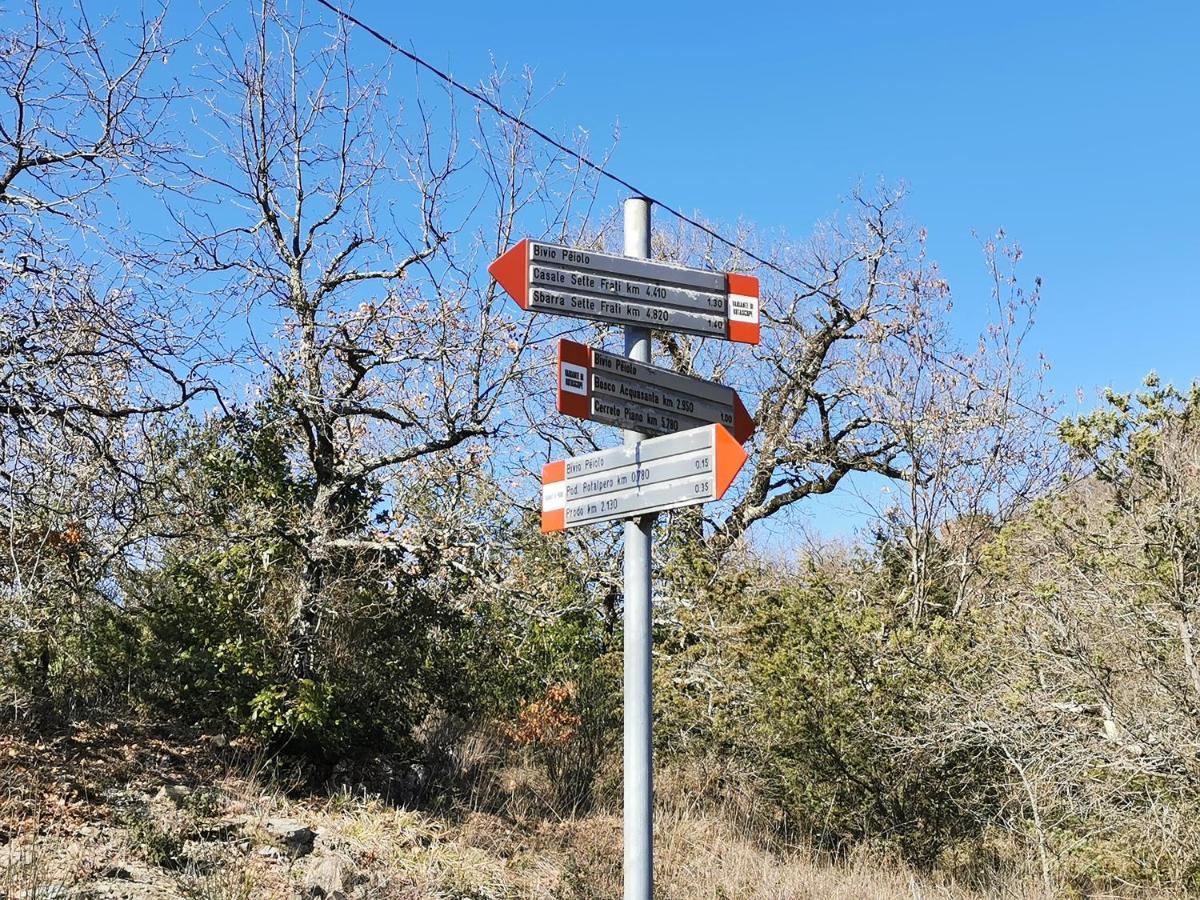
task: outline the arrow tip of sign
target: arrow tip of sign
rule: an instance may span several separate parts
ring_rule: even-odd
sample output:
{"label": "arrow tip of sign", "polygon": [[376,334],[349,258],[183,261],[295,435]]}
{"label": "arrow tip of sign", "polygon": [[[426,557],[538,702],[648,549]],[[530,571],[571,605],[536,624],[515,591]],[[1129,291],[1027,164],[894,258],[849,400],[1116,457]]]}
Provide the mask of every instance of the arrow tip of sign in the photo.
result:
{"label": "arrow tip of sign", "polygon": [[715,431],[714,446],[716,461],[716,474],[715,495],[718,500],[724,495],[749,457],[740,442],[721,424],[712,425]]}
{"label": "arrow tip of sign", "polygon": [[756,424],[737,394],[734,392],[733,403],[734,412],[733,435],[740,444],[744,444],[753,434],[756,429]]}
{"label": "arrow tip of sign", "polygon": [[518,304],[523,309],[528,309],[528,239],[524,239],[491,263],[488,269],[490,275]]}

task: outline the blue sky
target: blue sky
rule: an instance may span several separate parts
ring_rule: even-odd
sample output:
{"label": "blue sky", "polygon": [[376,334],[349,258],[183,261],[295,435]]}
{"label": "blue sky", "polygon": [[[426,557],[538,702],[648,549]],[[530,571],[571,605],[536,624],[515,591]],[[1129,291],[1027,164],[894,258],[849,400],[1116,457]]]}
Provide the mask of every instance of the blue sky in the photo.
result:
{"label": "blue sky", "polygon": [[[801,238],[859,182],[903,181],[909,186],[908,215],[929,230],[930,250],[952,285],[965,338],[988,296],[978,238],[1001,227],[1025,249],[1024,277],[1043,277],[1043,299],[1030,348],[1044,353],[1052,365],[1050,383],[1071,411],[1093,408],[1099,388],[1133,389],[1151,368],[1177,383],[1200,377],[1200,296],[1193,273],[1200,242],[1200,3],[1028,3],[680,4],[405,4],[360,0],[353,11],[388,35],[471,84],[487,72],[492,56],[500,66],[533,68],[541,85],[563,82],[536,114],[537,124],[560,133],[581,126],[602,146],[619,122],[621,136],[611,168],[657,197],[717,220],[745,219]],[[811,525],[825,534],[844,534],[862,521],[857,500],[845,492],[810,505]]]}
{"label": "blue sky", "polygon": [[[1045,354],[1052,366],[1050,381],[1070,412],[1094,407],[1101,386],[1133,389],[1151,368],[1179,383],[1199,377],[1200,294],[1192,274],[1200,243],[1200,3],[1010,3],[707,4],[610,2],[605,4],[392,3],[356,0],[354,14],[465,82],[476,83],[496,64],[514,71],[530,66],[543,89],[561,82],[534,114],[536,124],[558,134],[586,128],[598,149],[607,146],[617,125],[621,136],[610,167],[658,198],[715,221],[745,220],[801,239],[859,183],[903,181],[909,188],[908,217],[929,230],[929,248],[953,288],[962,336],[969,341],[989,296],[978,238],[1002,227],[1025,250],[1024,279],[1043,278],[1042,303],[1030,347]],[[813,525],[825,534],[843,534],[862,520],[854,496],[844,492],[809,505]],[[353,48],[368,62],[386,54],[368,35],[359,33]],[[411,92],[410,64],[396,61],[394,95]],[[314,0],[291,0],[311,19],[333,20]],[[203,4],[174,6],[177,26],[194,18]],[[242,16],[244,0],[231,0],[221,18]],[[604,200],[615,205],[623,195],[609,185]]]}
{"label": "blue sky", "polygon": [[1134,387],[1150,368],[1178,382],[1199,376],[1200,293],[1192,274],[1200,243],[1200,3],[1021,3],[688,4],[676,3],[534,4],[395,4],[359,0],[355,13],[469,83],[487,73],[490,55],[510,69],[530,65],[543,85],[563,84],[537,112],[538,124],[559,131],[583,126],[601,146],[619,121],[621,136],[612,168],[667,201],[719,220],[745,219],[801,237],[859,182],[903,180],[909,187],[908,215],[929,229],[931,250],[951,282],[964,323],[987,294],[974,231],[984,235],[1001,226],[1025,249],[1024,273],[1044,278],[1043,301],[1033,345],[1051,359],[1053,386],[1072,401],[1081,388],[1091,402],[1100,386]]}

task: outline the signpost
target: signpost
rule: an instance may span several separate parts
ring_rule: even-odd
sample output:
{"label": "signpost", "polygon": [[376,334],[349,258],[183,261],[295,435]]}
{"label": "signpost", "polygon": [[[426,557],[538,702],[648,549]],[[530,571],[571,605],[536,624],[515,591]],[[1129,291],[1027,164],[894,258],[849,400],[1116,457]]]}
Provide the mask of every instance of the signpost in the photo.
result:
{"label": "signpost", "polygon": [[[652,535],[655,515],[650,514],[624,521],[623,576],[623,851],[624,900],[653,900],[652,643]],[[651,250],[650,200],[637,197],[624,201],[624,254],[647,260]],[[632,324],[625,327],[625,354],[632,362],[651,363],[651,333],[647,328]],[[623,435],[625,447],[635,446],[645,435],[636,430],[625,430]]]}
{"label": "signpost", "polygon": [[717,272],[650,261],[650,200],[636,196],[624,202],[624,257],[525,239],[489,265],[489,273],[525,310],[625,325],[625,357],[564,340],[559,346],[558,409],[566,415],[624,427],[624,446],[547,464],[543,469],[542,532],[548,532],[619,519],[624,519],[624,900],[651,900],[653,892],[652,823],[652,640],[651,539],[656,512],[721,499],[748,457],[743,447],[755,425],[734,389],[651,365],[651,328],[758,345],[760,336],[758,279],[747,275]]}
{"label": "signpost", "polygon": [[710,423],[719,423],[729,430],[740,444],[744,444],[754,432],[755,424],[734,389],[590,347],[563,338],[559,341],[557,407],[559,412],[573,417],[660,435],[682,431]]}
{"label": "signpost", "polygon": [[747,459],[746,451],[723,425],[713,424],[644,440],[635,444],[548,463],[543,467],[542,531],[547,533],[584,525],[627,518],[721,499]]}
{"label": "signpost", "polygon": [[578,249],[524,239],[492,263],[488,271],[524,310],[665,330],[757,345],[760,335],[758,278],[735,273],[724,273]]}

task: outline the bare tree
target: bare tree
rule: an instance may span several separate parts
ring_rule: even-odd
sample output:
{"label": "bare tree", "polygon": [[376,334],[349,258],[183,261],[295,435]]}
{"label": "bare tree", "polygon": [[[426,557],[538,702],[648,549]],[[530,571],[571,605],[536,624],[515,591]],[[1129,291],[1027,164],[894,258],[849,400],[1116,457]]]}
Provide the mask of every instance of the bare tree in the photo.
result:
{"label": "bare tree", "polygon": [[[732,502],[707,511],[712,527],[703,539],[712,551],[724,555],[754,524],[782,514],[807,498],[833,492],[852,473],[872,473],[908,487],[907,517],[918,516],[928,541],[947,520],[995,517],[1042,490],[1056,470],[1047,448],[1055,445],[1046,416],[1052,407],[1039,386],[1043,368],[1028,371],[1023,355],[1038,292],[1027,296],[1002,262],[1017,260],[992,241],[985,246],[985,262],[993,281],[994,320],[971,352],[961,351],[949,328],[950,288],[927,255],[925,235],[902,218],[903,191],[881,187],[873,192],[856,191],[848,219],[823,226],[808,242],[763,249],[753,228],[737,228],[736,243],[768,254],[795,281],[713,241],[699,239],[689,227],[655,232],[656,257],[728,271],[756,271],[762,283],[763,342],[755,349],[671,334],[659,336],[670,365],[684,373],[710,377],[737,387],[758,421],[748,463]],[[672,515],[670,527],[693,541],[701,539],[701,512],[686,509]]]}
{"label": "bare tree", "polygon": [[[208,297],[241,315],[246,363],[260,374],[295,442],[296,471],[313,486],[313,500],[288,535],[304,558],[304,573],[291,616],[293,671],[299,679],[320,675],[314,640],[331,613],[337,575],[349,562],[411,552],[414,547],[403,503],[388,521],[367,529],[360,499],[373,491],[393,500],[442,467],[422,465],[426,458],[449,455],[467,469],[486,464],[490,448],[480,440],[506,427],[506,405],[529,365],[524,352],[537,340],[530,326],[514,322],[495,286],[479,276],[511,239],[515,221],[532,207],[555,227],[574,216],[573,199],[589,190],[578,169],[550,177],[563,160],[537,152],[521,129],[497,125],[477,110],[468,146],[452,94],[415,94],[401,110],[387,94],[389,68],[354,63],[344,25],[313,22],[266,1],[255,12],[253,32],[242,40],[232,28],[214,36],[218,62],[204,112],[212,144],[206,154],[188,164],[190,207],[176,215],[183,237],[178,259]],[[442,540],[470,544],[470,534],[445,529]],[[500,90],[499,77],[483,89]]]}
{"label": "bare tree", "polygon": [[805,283],[801,286],[768,276],[765,281],[763,342],[754,354],[754,372],[747,377],[761,401],[756,413],[759,430],[745,489],[709,543],[720,552],[742,536],[750,526],[810,496],[831,492],[850,471],[870,471],[893,477],[903,476],[905,464],[896,435],[872,413],[871,398],[880,361],[889,351],[888,339],[917,301],[938,302],[946,289],[934,268],[926,264],[920,246],[898,217],[899,194],[882,192],[875,197],[855,196],[856,218],[845,225],[831,224],[807,245],[782,256],[781,261]]}
{"label": "bare tree", "polygon": [[140,16],[129,25],[94,20],[85,8],[50,12],[36,2],[4,13],[7,31],[0,45],[0,473],[7,543],[3,564],[10,646],[40,646],[34,680],[44,689],[51,660],[62,660],[66,622],[87,623],[86,604],[118,602],[104,578],[128,549],[145,538],[148,526],[142,494],[150,464],[140,437],[152,417],[186,404],[201,389],[195,343],[138,247],[138,237],[122,218],[135,202],[141,204],[173,148],[165,118],[178,93],[171,77],[151,71],[179,46],[163,35],[163,12]]}
{"label": "bare tree", "polygon": [[[810,497],[833,492],[850,473],[871,473],[914,485],[928,482],[934,461],[921,456],[933,440],[916,445],[914,430],[929,427],[930,399],[937,398],[941,412],[955,409],[954,426],[963,438],[981,444],[999,416],[1010,422],[1028,386],[1023,382],[1019,325],[1004,319],[1016,306],[997,304],[1002,323],[972,355],[959,353],[945,321],[951,290],[926,253],[925,234],[902,219],[903,191],[881,187],[873,192],[856,191],[848,218],[822,226],[810,241],[764,250],[792,279],[712,242],[700,242],[688,231],[657,233],[656,255],[682,262],[700,262],[718,270],[758,272],[762,286],[763,338],[758,348],[723,345],[677,335],[663,335],[662,344],[676,370],[716,378],[736,386],[750,405],[758,426],[741,489],[730,506],[718,507],[706,543],[718,555],[727,552],[755,524],[779,514]],[[753,229],[741,227],[736,236],[741,246],[760,247]],[[960,375],[938,364],[943,358],[964,368]],[[684,513],[696,520],[688,530],[698,538],[698,515]],[[991,418],[978,415],[978,404],[986,402]]]}
{"label": "bare tree", "polygon": [[969,585],[978,573],[979,554],[1004,523],[1057,484],[1067,468],[1065,449],[1059,441],[1053,416],[1056,407],[1044,388],[1045,363],[1030,370],[1023,356],[1040,292],[1040,281],[1026,294],[1016,275],[1021,249],[1005,243],[1003,231],[982,244],[991,286],[992,319],[973,348],[958,351],[939,309],[916,309],[902,338],[908,352],[884,358],[882,386],[874,393],[878,407],[875,417],[890,422],[908,462],[905,477],[894,487],[896,500],[884,509],[872,501],[889,539],[904,550],[908,559],[908,603],[913,623],[923,619],[932,600],[930,593],[936,584],[945,596],[938,615],[959,615],[967,605]]}
{"label": "bare tree", "polygon": [[1064,434],[1093,472],[1013,518],[994,543],[980,575],[975,677],[926,699],[937,732],[924,736],[925,743],[953,752],[967,746],[1000,753],[1009,770],[1008,799],[999,825],[1034,844],[1046,888],[1073,871],[1096,871],[1101,878],[1123,878],[1126,873],[1095,866],[1103,848],[1135,847],[1138,860],[1153,856],[1157,871],[1172,884],[1187,880],[1196,839],[1197,717],[1200,707],[1195,638],[1200,579],[1200,456],[1195,431],[1200,388],[1185,395],[1152,379],[1138,398],[1110,392],[1108,408],[1064,425]]}
{"label": "bare tree", "polygon": [[[178,408],[199,390],[189,379],[195,370],[186,363],[187,349],[172,319],[176,309],[155,296],[157,286],[121,237],[121,203],[128,198],[129,182],[150,182],[160,177],[162,164],[173,150],[163,120],[178,91],[169,79],[151,76],[152,64],[167,59],[179,44],[163,37],[163,11],[123,30],[107,22],[94,24],[81,6],[70,21],[45,12],[36,1],[21,17],[0,51],[0,366],[0,411],[12,429],[30,429],[47,420],[84,431],[97,418],[117,419]],[[123,38],[128,44],[117,49],[110,46]]]}

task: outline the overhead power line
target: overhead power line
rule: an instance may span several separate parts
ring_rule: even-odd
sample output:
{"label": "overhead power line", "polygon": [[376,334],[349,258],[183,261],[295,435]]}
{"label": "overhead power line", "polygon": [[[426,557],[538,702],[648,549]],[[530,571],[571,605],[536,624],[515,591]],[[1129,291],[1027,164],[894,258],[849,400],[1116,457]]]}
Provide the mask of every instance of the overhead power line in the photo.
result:
{"label": "overhead power line", "polygon": [[[432,74],[447,84],[483,104],[502,118],[509,121],[574,159],[588,169],[637,195],[730,248],[806,289],[810,287],[808,281],[765,258],[643,190],[503,107],[483,93],[461,82],[350,13],[327,0],[316,1],[344,20],[365,31],[386,46]],[[975,375],[926,349],[918,349],[901,334],[892,336],[915,353],[923,354],[936,364],[972,382],[976,387],[999,395],[998,391],[980,381]],[[1006,401],[1056,426],[1061,426],[1062,421],[1016,398],[1005,396]]]}
{"label": "overhead power line", "polygon": [[411,51],[406,49],[348,12],[325,0],[316,0],[323,6],[365,31],[390,48],[455,88],[482,103],[506,120],[510,121],[576,160],[599,175],[625,188],[729,247],[737,250],[756,262],[797,283],[806,286],[806,282],[783,268],[727,238],[715,230],[654,197],[533,125],[502,107],[484,94],[464,84]]}

